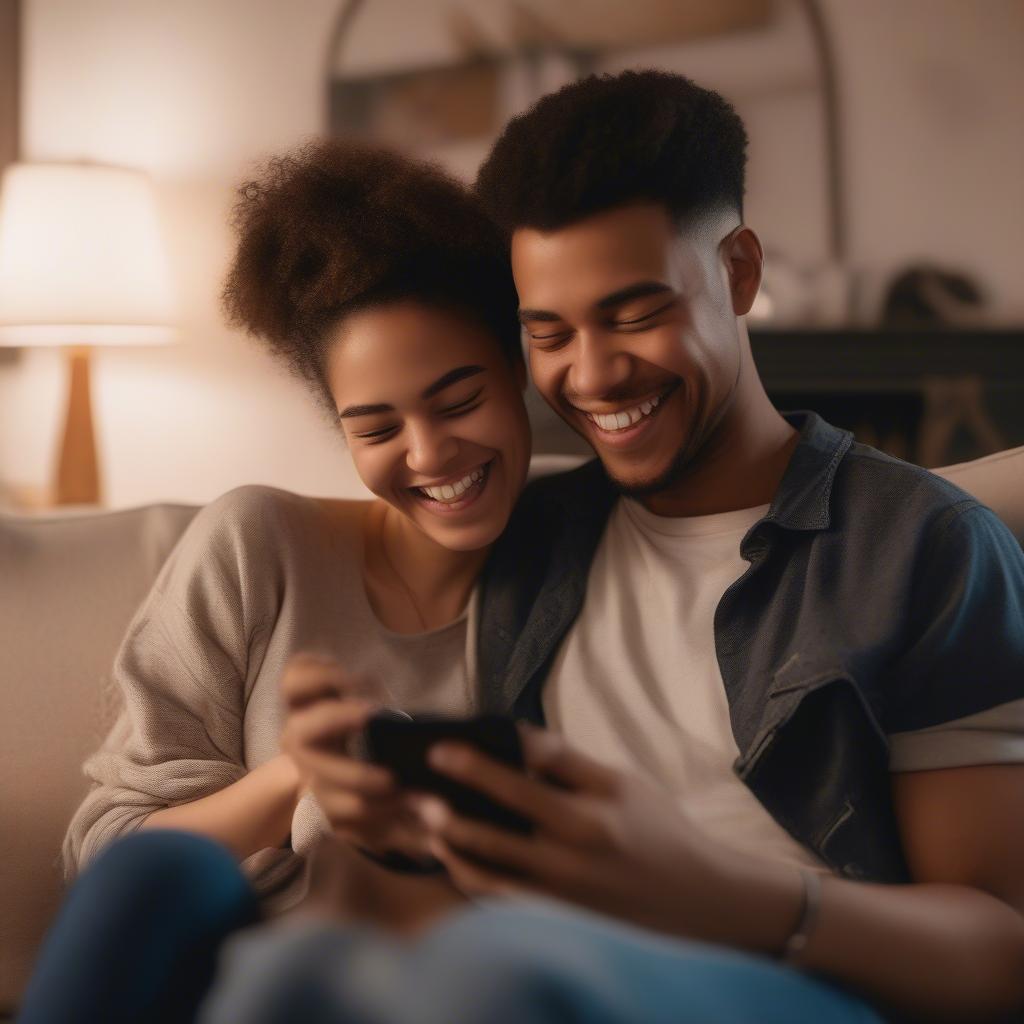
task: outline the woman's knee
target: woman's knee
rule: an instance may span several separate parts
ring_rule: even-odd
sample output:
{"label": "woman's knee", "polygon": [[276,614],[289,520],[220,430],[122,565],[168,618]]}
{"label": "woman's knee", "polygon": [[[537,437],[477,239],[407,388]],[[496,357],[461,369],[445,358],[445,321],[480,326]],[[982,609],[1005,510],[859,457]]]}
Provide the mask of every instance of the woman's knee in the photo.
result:
{"label": "woman's knee", "polygon": [[179,915],[186,911],[218,917],[226,913],[241,919],[255,918],[257,911],[255,895],[231,853],[221,845],[203,836],[170,830],[146,830],[118,839],[96,857],[76,883],[75,892],[91,892],[94,897],[131,910],[152,914],[165,912]]}

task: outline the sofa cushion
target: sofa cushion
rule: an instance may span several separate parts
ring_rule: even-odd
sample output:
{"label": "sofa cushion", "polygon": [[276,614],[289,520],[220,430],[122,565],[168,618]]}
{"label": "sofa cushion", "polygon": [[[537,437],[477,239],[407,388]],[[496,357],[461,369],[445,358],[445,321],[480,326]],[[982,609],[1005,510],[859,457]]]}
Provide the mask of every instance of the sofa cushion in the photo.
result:
{"label": "sofa cushion", "polygon": [[131,616],[147,592],[159,568],[196,510],[192,507],[165,505],[118,512],[38,519],[0,517],[0,822],[0,861],[3,865],[0,898],[4,921],[0,933],[0,1007],[13,1005],[22,989],[43,932],[58,903],[62,889],[58,855],[66,825],[88,787],[80,767],[111,725],[114,704],[106,686],[115,654]]}

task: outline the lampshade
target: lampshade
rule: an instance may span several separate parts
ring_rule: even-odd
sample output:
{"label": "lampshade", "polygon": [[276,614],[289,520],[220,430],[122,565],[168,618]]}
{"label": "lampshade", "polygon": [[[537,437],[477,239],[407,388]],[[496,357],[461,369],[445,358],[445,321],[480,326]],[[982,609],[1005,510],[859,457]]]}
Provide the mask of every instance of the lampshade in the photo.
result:
{"label": "lampshade", "polygon": [[95,345],[164,343],[173,340],[174,303],[152,186],[143,172],[89,164],[14,164],[5,171],[0,197],[0,345]]}

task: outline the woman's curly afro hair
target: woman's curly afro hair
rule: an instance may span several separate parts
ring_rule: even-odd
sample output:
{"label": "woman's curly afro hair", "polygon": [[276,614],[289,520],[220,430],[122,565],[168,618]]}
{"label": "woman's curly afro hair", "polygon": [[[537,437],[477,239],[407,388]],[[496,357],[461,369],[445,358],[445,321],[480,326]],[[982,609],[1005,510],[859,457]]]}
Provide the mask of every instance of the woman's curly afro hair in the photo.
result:
{"label": "woman's curly afro hair", "polygon": [[629,71],[616,75],[589,76],[539,100],[529,111],[509,122],[478,175],[476,190],[490,216],[508,233],[522,226],[547,231],[567,226],[600,211],[637,199],[662,203],[679,222],[693,214],[726,207],[742,214],[747,137],[741,119],[720,95],[700,87],[683,76],[657,71]]}
{"label": "woman's curly afro hair", "polygon": [[329,415],[336,414],[325,376],[325,348],[334,330],[347,314],[375,305],[410,300],[463,313],[492,332],[511,363],[521,358],[516,294],[502,233],[486,216],[469,190],[438,168],[385,150],[328,140],[310,143],[290,154],[270,160],[253,179],[240,185],[232,221],[239,242],[223,291],[223,306],[230,323],[265,341],[294,373],[309,384]]}

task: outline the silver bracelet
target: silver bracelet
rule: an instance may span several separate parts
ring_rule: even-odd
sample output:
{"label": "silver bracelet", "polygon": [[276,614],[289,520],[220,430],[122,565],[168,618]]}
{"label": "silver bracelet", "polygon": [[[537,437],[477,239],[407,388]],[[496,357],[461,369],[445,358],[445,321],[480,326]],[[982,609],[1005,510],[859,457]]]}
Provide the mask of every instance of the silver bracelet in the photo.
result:
{"label": "silver bracelet", "polygon": [[803,887],[801,913],[797,926],[784,945],[781,958],[784,962],[795,964],[804,952],[818,917],[821,900],[821,880],[818,872],[801,868],[800,873]]}

